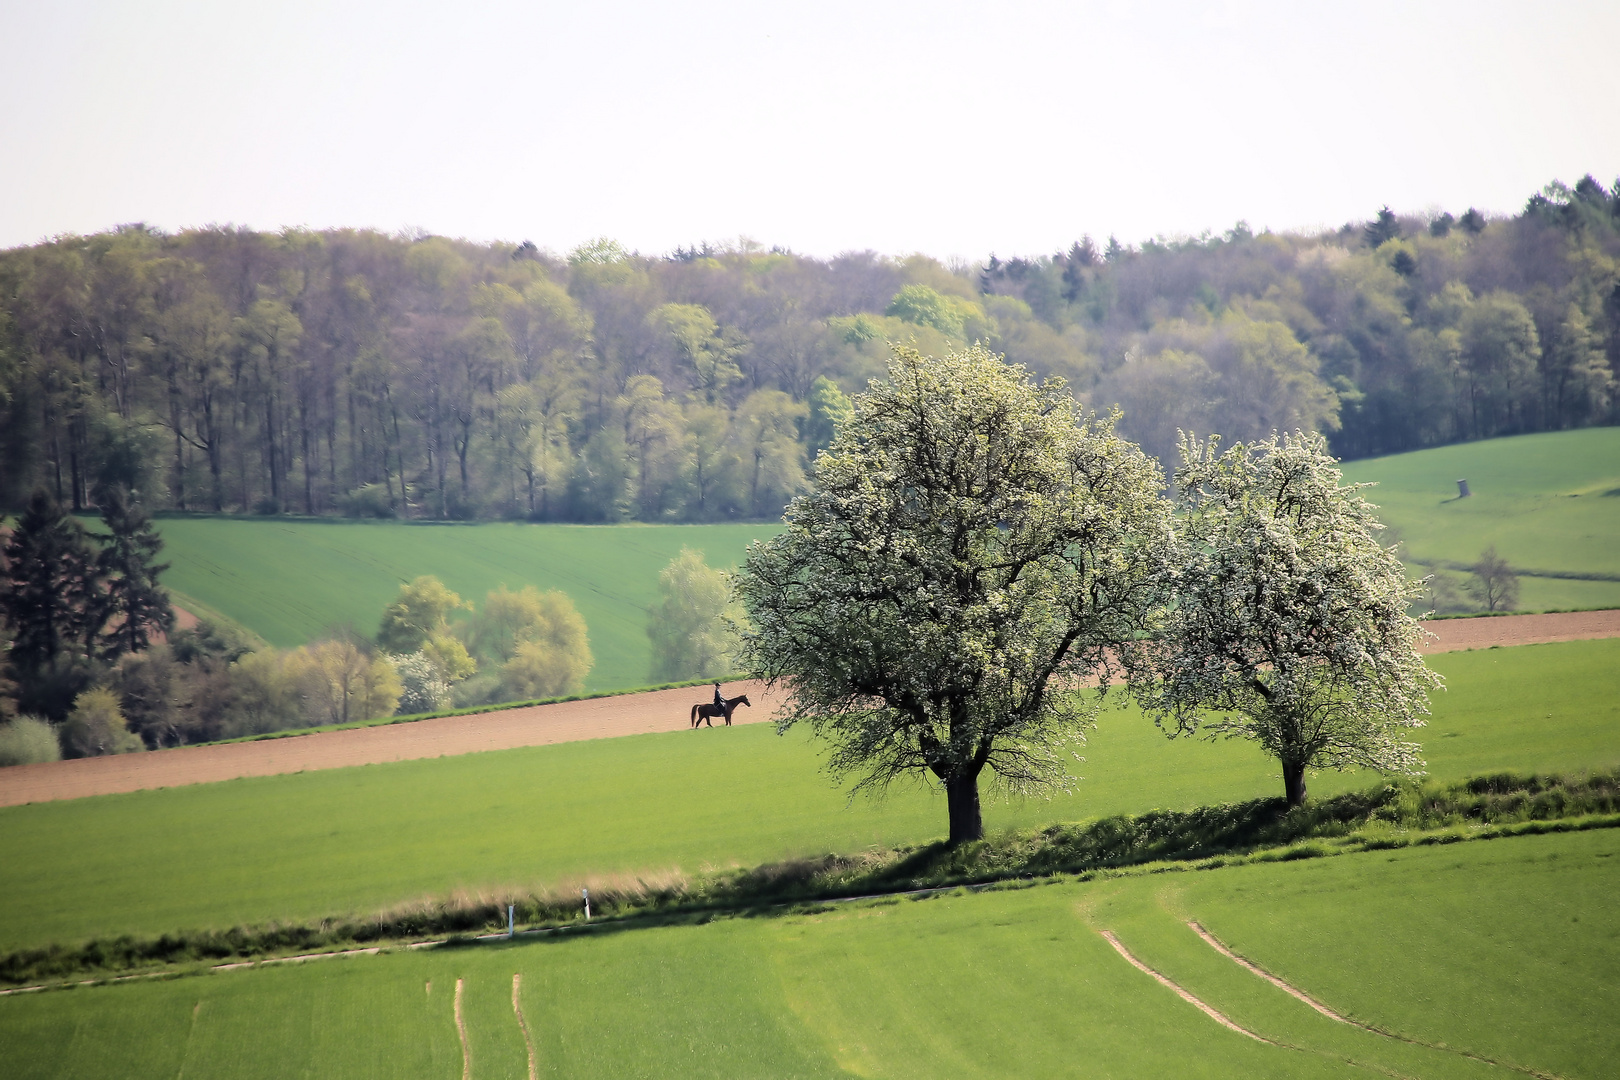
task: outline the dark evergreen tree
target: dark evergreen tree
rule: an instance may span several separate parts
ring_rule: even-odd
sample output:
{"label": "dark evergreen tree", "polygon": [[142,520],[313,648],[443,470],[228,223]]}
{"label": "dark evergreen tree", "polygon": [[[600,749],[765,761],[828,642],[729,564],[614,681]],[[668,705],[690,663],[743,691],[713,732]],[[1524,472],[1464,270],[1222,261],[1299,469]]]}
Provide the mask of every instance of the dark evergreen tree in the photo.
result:
{"label": "dark evergreen tree", "polygon": [[1401,234],[1400,224],[1392,210],[1386,205],[1379,210],[1375,219],[1364,228],[1363,234],[1368,246],[1375,249],[1391,239],[1398,238]]}
{"label": "dark evergreen tree", "polygon": [[99,626],[108,628],[99,641],[103,654],[109,659],[148,648],[154,629],[165,633],[173,627],[174,613],[167,595],[156,580],[169,566],[155,562],[163,543],[144,510],[121,488],[101,493],[102,519],[108,532],[94,534],[103,546],[97,558],[97,567],[105,582],[99,596]]}
{"label": "dark evergreen tree", "polygon": [[97,561],[77,520],[64,512],[50,494],[36,489],[5,548],[5,570],[0,585],[0,615],[12,637],[8,662],[18,685],[18,702],[23,710],[59,718],[89,679],[84,661],[98,630]]}

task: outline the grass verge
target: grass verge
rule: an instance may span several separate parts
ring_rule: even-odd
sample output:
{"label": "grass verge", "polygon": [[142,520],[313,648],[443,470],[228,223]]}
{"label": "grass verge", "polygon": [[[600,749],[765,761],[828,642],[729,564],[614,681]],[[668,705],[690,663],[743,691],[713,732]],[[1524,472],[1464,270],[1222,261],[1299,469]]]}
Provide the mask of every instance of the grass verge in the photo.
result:
{"label": "grass verge", "polygon": [[14,986],[75,976],[121,974],[154,968],[293,954],[499,930],[506,925],[508,904],[526,929],[556,927],[580,920],[580,888],[588,888],[597,919],[693,917],[700,919],[776,906],[1066,876],[1093,877],[1113,871],[1192,864],[1209,869],[1241,862],[1274,862],[1531,833],[1620,827],[1620,771],[1575,776],[1491,774],[1448,785],[1389,784],[1313,802],[1291,811],[1282,799],[1270,798],[1194,809],[1115,816],[1088,823],[1009,831],[955,849],[942,843],[791,860],[693,875],[672,870],[659,874],[615,875],[563,882],[543,891],[466,893],[419,900],[363,917],[236,927],[223,931],[176,932],[152,938],[127,936],[17,950],[0,958],[0,981]]}

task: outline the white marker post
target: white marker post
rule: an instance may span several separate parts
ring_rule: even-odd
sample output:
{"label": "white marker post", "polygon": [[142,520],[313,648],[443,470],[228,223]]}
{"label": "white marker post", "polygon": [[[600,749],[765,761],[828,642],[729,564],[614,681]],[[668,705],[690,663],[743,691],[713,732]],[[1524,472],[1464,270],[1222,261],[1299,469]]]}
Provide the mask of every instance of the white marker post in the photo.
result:
{"label": "white marker post", "polygon": [[588,888],[582,888],[582,895],[584,903],[584,916],[586,921],[590,921],[590,905],[588,892]]}
{"label": "white marker post", "polygon": [[514,919],[515,909],[515,904],[509,904],[508,936],[511,939],[514,935],[515,923]]}

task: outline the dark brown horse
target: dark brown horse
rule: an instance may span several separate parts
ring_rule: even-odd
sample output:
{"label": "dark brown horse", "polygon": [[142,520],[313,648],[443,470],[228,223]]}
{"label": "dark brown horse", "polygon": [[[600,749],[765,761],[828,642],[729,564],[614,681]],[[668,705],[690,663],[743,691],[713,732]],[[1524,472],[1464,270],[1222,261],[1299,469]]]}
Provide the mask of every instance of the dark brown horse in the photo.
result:
{"label": "dark brown horse", "polygon": [[711,703],[697,703],[691,709],[691,727],[696,728],[701,721],[712,728],[712,719],[723,716],[726,726],[730,726],[733,712],[738,705],[751,706],[747,696],[743,695],[734,698],[726,699],[723,708]]}

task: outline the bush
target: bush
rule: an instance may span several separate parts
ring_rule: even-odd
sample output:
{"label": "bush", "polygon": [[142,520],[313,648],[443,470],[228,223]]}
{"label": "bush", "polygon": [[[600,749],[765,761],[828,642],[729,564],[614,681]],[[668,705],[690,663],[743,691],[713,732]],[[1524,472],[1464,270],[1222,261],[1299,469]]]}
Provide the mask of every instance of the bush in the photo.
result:
{"label": "bush", "polygon": [[393,666],[382,658],[369,656],[352,641],[330,639],[296,649],[285,657],[285,670],[302,697],[304,720],[311,725],[337,724],[386,717],[395,713],[401,690],[400,680]]}
{"label": "bush", "polygon": [[397,711],[400,716],[443,710],[449,705],[451,698],[451,685],[442,677],[436,664],[422,650],[408,655],[389,658],[399,678],[401,689]]}
{"label": "bush", "polygon": [[392,503],[389,493],[381,483],[370,483],[350,491],[341,500],[342,513],[351,518],[368,518],[387,519],[396,517],[397,513]]}
{"label": "bush", "polygon": [[0,727],[0,767],[54,761],[61,759],[61,750],[54,728],[46,721],[25,714]]}
{"label": "bush", "polygon": [[95,687],[80,694],[75,700],[73,708],[61,729],[61,740],[64,749],[73,757],[85,757],[134,752],[146,749],[139,737],[129,731],[116,694],[107,687]]}

